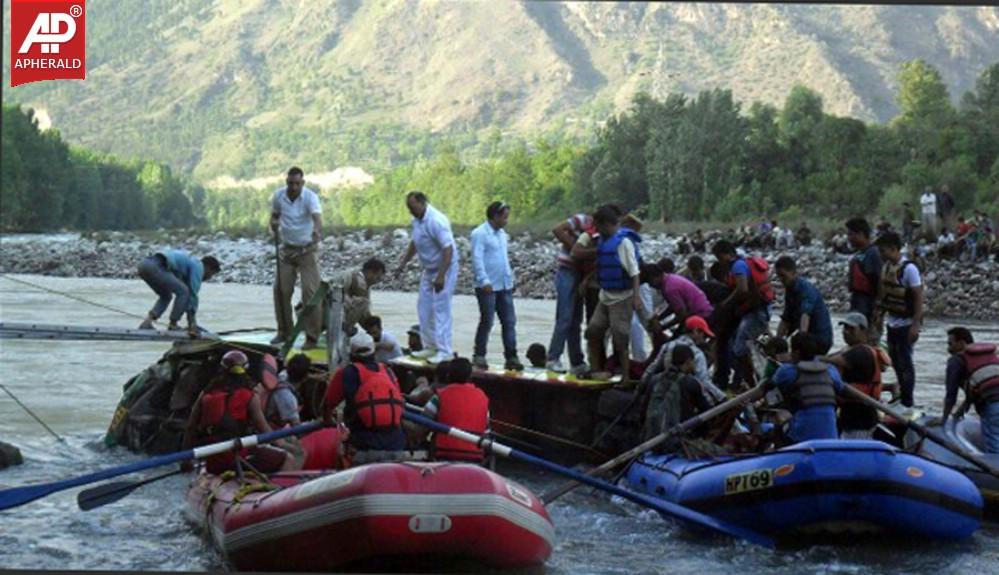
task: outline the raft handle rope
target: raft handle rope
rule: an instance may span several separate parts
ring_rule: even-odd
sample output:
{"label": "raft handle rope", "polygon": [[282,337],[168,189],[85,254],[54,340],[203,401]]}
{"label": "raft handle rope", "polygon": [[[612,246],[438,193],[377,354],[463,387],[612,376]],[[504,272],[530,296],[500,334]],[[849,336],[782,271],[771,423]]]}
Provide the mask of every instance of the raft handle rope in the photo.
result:
{"label": "raft handle rope", "polygon": [[4,273],[0,273],[0,277],[18,283],[43,291],[68,298],[90,305],[135,318],[144,320],[146,316],[137,314],[88,300],[84,298],[61,291],[50,288],[12,277]]}
{"label": "raft handle rope", "polygon": [[37,415],[24,404],[4,385],[0,383],[0,387],[27,413],[46,429],[49,433],[55,437],[59,442],[66,443],[65,439],[59,435],[50,427]]}
{"label": "raft handle rope", "polygon": [[496,424],[537,436],[559,443],[565,444],[582,450],[590,452],[605,458],[608,456],[604,453],[597,450],[592,447],[563,438],[535,430],[499,420],[494,418],[490,418],[491,423]]}

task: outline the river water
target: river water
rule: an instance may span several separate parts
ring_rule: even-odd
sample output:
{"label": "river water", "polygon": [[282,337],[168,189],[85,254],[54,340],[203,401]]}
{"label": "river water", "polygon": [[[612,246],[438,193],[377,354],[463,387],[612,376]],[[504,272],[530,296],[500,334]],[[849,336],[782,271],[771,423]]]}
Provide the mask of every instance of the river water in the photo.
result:
{"label": "river water", "polygon": [[[986,523],[970,540],[959,543],[910,543],[877,541],[852,547],[818,545],[794,551],[769,551],[725,539],[701,540],[655,514],[628,503],[592,495],[581,488],[548,508],[557,529],[558,544],[544,571],[551,574],[714,573],[974,573],[999,573],[999,525]],[[20,447],[26,463],[0,472],[0,488],[60,480],[142,458],[121,449],[107,450],[100,443],[126,380],[162,355],[169,344],[138,342],[56,342],[0,340],[0,381],[65,440],[57,441],[5,394],[0,394],[0,439]],[[69,489],[0,514],[0,569],[200,571],[226,568],[207,540],[182,518],[181,508],[187,479],[175,476],[140,489],[119,502],[86,512],[79,510],[74,500],[79,489]],[[142,281],[11,275],[59,293],[28,287],[0,275],[0,321],[135,327],[155,298]],[[202,290],[199,322],[214,331],[273,326],[271,292],[268,286],[207,283]],[[929,320],[917,346],[917,404],[938,413],[943,394],[943,371],[946,358],[946,329],[955,323]],[[547,344],[555,311],[553,300],[517,300],[519,346],[522,352],[533,341]],[[404,331],[415,322],[415,293],[373,292],[373,307],[387,329],[405,338]],[[454,339],[460,354],[470,355],[478,311],[473,297],[455,297]],[[515,465],[509,473],[537,493],[560,482],[560,478]],[[999,326],[967,321],[978,339],[999,340]],[[502,361],[498,325],[490,342],[490,360]],[[68,298],[61,292],[115,309],[111,310]]]}

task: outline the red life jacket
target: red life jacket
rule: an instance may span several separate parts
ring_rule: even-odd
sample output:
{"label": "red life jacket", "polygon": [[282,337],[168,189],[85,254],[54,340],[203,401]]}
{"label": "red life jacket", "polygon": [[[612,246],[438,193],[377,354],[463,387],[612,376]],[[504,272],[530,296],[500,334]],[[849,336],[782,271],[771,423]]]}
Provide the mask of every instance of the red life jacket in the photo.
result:
{"label": "red life jacket", "polygon": [[977,401],[999,397],[999,357],[996,353],[996,345],[987,343],[974,343],[966,346],[965,350],[962,354],[966,364],[968,374],[967,389],[973,401]]}
{"label": "red life jacket", "polygon": [[361,362],[354,362],[354,366],[358,371],[360,383],[351,403],[350,408],[354,418],[365,428],[369,430],[380,430],[401,428],[402,414],[405,407],[405,403],[401,395],[400,389],[393,373],[383,364],[379,363],[377,371],[369,369]]}
{"label": "red life jacket", "polygon": [[869,277],[864,273],[861,259],[855,256],[850,260],[849,267],[849,275],[848,288],[850,292],[862,294],[871,296],[875,295],[875,288]]}
{"label": "red life jacket", "polygon": [[882,367],[883,361],[881,351],[870,345],[862,345],[873,355],[873,375],[870,381],[854,382],[852,381],[847,383],[860,391],[876,400],[880,400],[882,389]]}
{"label": "red life jacket", "polygon": [[[230,389],[223,386],[214,386],[202,395],[200,403],[200,416],[198,424],[199,434],[199,443],[203,445],[236,438],[247,434],[250,430],[250,421],[248,406],[254,395],[253,391],[244,387]],[[209,473],[218,474],[233,467],[235,460],[234,454],[231,450],[206,458],[206,468]],[[245,449],[239,454],[244,457],[248,454]]]}
{"label": "red life jacket", "polygon": [[[489,401],[485,393],[478,387],[470,383],[448,385],[438,391],[439,403],[437,419],[440,423],[481,436],[487,431],[489,418],[488,411]],[[432,445],[432,454],[435,459],[446,460],[461,460],[481,462],[486,456],[481,448],[470,443],[441,433],[434,433]]]}
{"label": "red life jacket", "polygon": [[[774,301],[775,297],[774,292],[769,276],[769,264],[764,258],[753,257],[744,258],[751,272],[748,280],[750,295],[738,308],[739,314],[744,314],[759,305],[765,305]],[[728,284],[731,289],[736,289],[736,275],[730,271],[728,277]]]}

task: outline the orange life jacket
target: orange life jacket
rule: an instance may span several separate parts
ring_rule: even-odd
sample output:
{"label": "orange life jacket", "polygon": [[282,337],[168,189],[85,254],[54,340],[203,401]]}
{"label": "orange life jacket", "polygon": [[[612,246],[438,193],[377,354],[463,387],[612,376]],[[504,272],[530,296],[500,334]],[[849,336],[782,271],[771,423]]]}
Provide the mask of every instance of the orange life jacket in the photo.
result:
{"label": "orange life jacket", "polygon": [[874,286],[869,277],[864,273],[863,269],[862,260],[858,257],[854,256],[850,261],[849,266],[849,276],[848,289],[852,292],[871,296],[875,295],[875,291]]}
{"label": "orange life jacket", "polygon": [[976,343],[967,345],[962,355],[966,363],[968,375],[967,390],[973,401],[977,401],[999,397],[999,357],[996,353],[996,345],[987,343]]}
{"label": "orange life jacket", "polygon": [[377,371],[369,369],[362,362],[354,362],[354,367],[358,370],[360,383],[348,407],[352,414],[351,419],[357,421],[367,430],[381,430],[401,428],[402,415],[405,405],[399,386],[394,375],[384,364],[379,363]]}
{"label": "orange life jacket", "polygon": [[[231,389],[224,386],[214,386],[202,395],[200,402],[200,415],[198,424],[199,434],[199,443],[203,445],[236,438],[248,434],[251,428],[248,406],[254,395],[253,391],[245,387]],[[206,468],[209,473],[218,474],[233,467],[235,462],[235,454],[231,450],[206,458]],[[245,449],[239,454],[244,457],[248,454]]]}
{"label": "orange life jacket", "polygon": [[[482,436],[487,430],[489,417],[488,412],[489,400],[485,393],[472,383],[449,384],[438,391],[439,403],[437,422]],[[432,454],[435,459],[450,460],[483,461],[485,456],[481,448],[470,443],[442,433],[435,433],[432,442]]]}
{"label": "orange life jacket", "polygon": [[[744,314],[759,305],[765,305],[774,301],[775,295],[769,276],[769,263],[764,259],[756,256],[744,258],[750,270],[750,275],[748,279],[750,295],[738,308],[738,314]],[[731,289],[736,289],[736,276],[731,271],[728,276],[728,284]]]}
{"label": "orange life jacket", "polygon": [[882,352],[874,347],[866,344],[861,347],[866,348],[872,354],[874,371],[870,381],[853,382],[853,381],[847,383],[860,391],[876,400],[880,400],[882,389],[882,364],[883,366]]}

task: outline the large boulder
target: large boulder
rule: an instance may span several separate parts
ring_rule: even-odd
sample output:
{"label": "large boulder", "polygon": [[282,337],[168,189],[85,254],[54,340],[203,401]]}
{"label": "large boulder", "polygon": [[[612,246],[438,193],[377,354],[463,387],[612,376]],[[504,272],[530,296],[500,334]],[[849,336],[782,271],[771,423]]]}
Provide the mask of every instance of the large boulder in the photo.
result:
{"label": "large boulder", "polygon": [[23,463],[23,458],[18,448],[14,446],[1,441],[0,442],[0,469],[15,465],[19,465]]}

